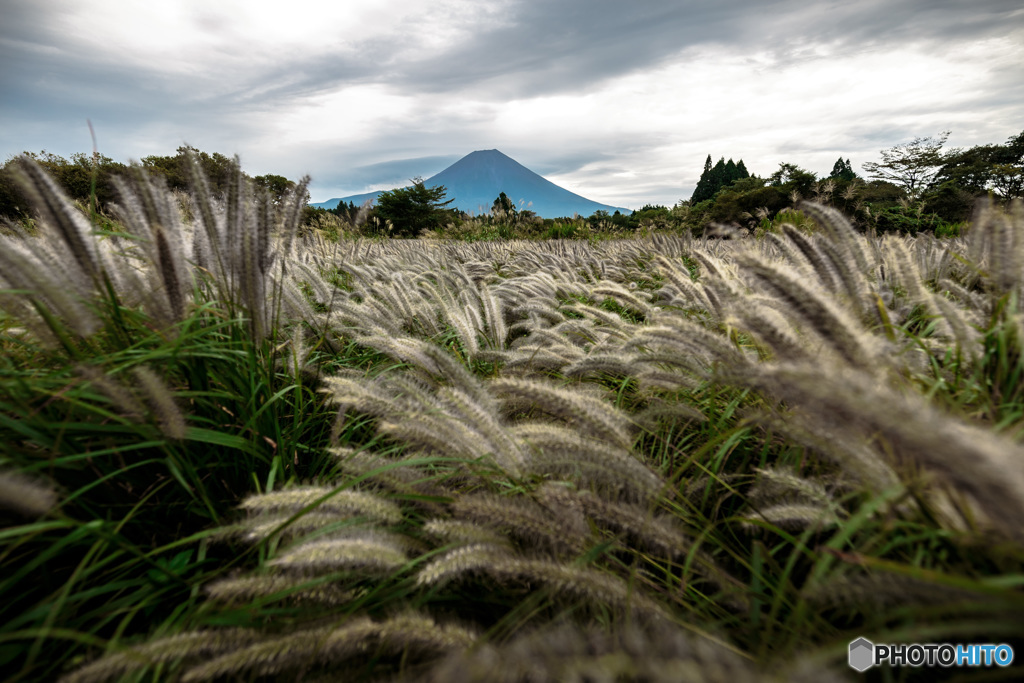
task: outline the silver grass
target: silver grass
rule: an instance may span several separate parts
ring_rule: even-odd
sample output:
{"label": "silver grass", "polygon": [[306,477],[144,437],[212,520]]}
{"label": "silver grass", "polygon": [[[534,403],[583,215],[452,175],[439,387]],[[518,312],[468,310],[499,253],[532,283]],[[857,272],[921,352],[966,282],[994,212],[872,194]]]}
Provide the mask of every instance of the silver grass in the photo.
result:
{"label": "silver grass", "polygon": [[812,503],[778,503],[757,508],[755,513],[746,516],[741,523],[741,527],[749,531],[755,531],[763,528],[755,521],[763,521],[790,532],[797,533],[809,528],[820,531],[838,526],[847,517],[838,515],[836,508],[829,506],[823,506]]}
{"label": "silver grass", "polygon": [[781,301],[785,303],[793,316],[810,327],[843,359],[852,366],[863,369],[877,369],[881,354],[876,341],[864,332],[848,314],[837,306],[817,288],[808,286],[802,283],[797,273],[789,269],[766,263],[750,254],[740,257],[740,264]]}
{"label": "silver grass", "polygon": [[902,489],[902,485],[893,464],[888,461],[863,439],[853,438],[830,424],[819,419],[813,414],[788,412],[780,415],[770,415],[766,413],[750,413],[746,417],[749,421],[760,425],[777,436],[805,448],[816,456],[841,466],[839,483],[845,483],[845,478],[871,491],[882,491]]}
{"label": "silver grass", "polygon": [[500,423],[494,410],[494,402],[490,401],[482,405],[467,393],[455,388],[442,388],[439,393],[440,398],[452,406],[458,417],[462,419],[485,439],[497,463],[508,473],[516,475],[522,471],[526,461],[526,455],[520,445],[512,439],[505,426]]}
{"label": "silver grass", "polygon": [[428,514],[441,514],[441,505],[429,499],[446,497],[446,491],[434,482],[433,475],[414,466],[404,465],[402,460],[388,459],[376,454],[364,451],[350,453],[332,447],[329,451],[335,456],[339,470],[349,476],[362,478],[363,486],[377,488],[397,494],[405,499],[406,504],[421,509]]}
{"label": "silver grass", "polygon": [[578,392],[546,382],[523,379],[499,378],[489,382],[489,387],[498,395],[528,402],[538,409],[552,415],[566,420],[570,423],[591,433],[626,448],[632,446],[632,438],[630,434],[630,421],[628,415],[603,401],[586,396]]}
{"label": "silver grass", "polygon": [[556,474],[574,479],[583,486],[594,486],[599,489],[643,501],[651,500],[664,491],[664,483],[658,475],[632,455],[628,449],[616,446],[602,438],[590,438],[566,428],[548,423],[524,423],[511,428],[517,437],[533,448],[531,470],[539,474]]}
{"label": "silver grass", "polygon": [[333,512],[308,512],[296,518],[295,511],[275,514],[260,514],[228,526],[219,528],[214,534],[214,538],[240,537],[251,543],[256,543],[272,537],[292,539],[299,537],[309,539],[327,534],[336,535],[350,535],[353,528],[362,529],[367,521],[360,516]]}
{"label": "silver grass", "polygon": [[898,393],[861,373],[831,371],[825,375],[821,368],[780,367],[762,368],[757,375],[748,375],[740,382],[770,391],[774,395],[853,440],[875,440],[888,443],[899,462],[918,465],[942,475],[952,486],[969,495],[991,524],[1013,538],[1023,538],[1024,533],[1015,521],[1024,515],[1024,448],[1013,442],[986,429],[966,423],[931,406],[925,397]]}
{"label": "silver grass", "polygon": [[187,427],[184,415],[176,403],[169,387],[153,370],[146,366],[135,366],[132,371],[153,412],[157,417],[160,430],[167,438],[180,440],[185,438]]}
{"label": "silver grass", "polygon": [[529,499],[483,494],[457,496],[451,505],[452,515],[458,519],[465,520],[489,527],[516,538],[526,547],[541,547],[557,556],[574,556],[582,552],[586,544],[586,537],[580,534],[581,530],[550,515],[546,509]]}
{"label": "silver grass", "polygon": [[625,354],[595,353],[567,365],[561,369],[563,375],[570,378],[577,377],[581,378],[593,374],[601,374],[615,376],[628,377],[637,373],[640,369],[636,363],[636,359]]}
{"label": "silver grass", "polygon": [[13,511],[26,518],[36,518],[44,516],[57,506],[58,498],[54,489],[40,481],[17,472],[0,470],[0,508]]}
{"label": "silver grass", "polygon": [[706,416],[695,407],[683,402],[668,401],[655,397],[650,399],[648,406],[633,414],[633,418],[635,423],[643,428],[650,430],[656,429],[657,425],[667,422],[677,423],[692,422],[706,422]]}
{"label": "silver grass", "polygon": [[[684,367],[693,367],[692,359],[709,360],[719,360],[730,363],[744,363],[743,355],[733,342],[724,335],[709,331],[701,325],[681,316],[665,316],[660,319],[662,324],[642,328],[625,344],[624,349],[646,349],[658,355],[674,355]],[[650,362],[650,355],[645,359]],[[642,355],[638,360],[645,360]],[[663,362],[668,359],[662,359],[658,362]]]}
{"label": "silver grass", "polygon": [[389,539],[378,538],[370,537],[336,538],[319,539],[294,546],[270,562],[270,566],[301,572],[314,573],[344,569],[373,572],[393,572],[407,563],[408,559],[403,548],[399,547]]}
{"label": "silver grass", "polygon": [[457,578],[483,571],[488,567],[511,561],[512,557],[505,544],[493,544],[486,541],[462,546],[449,551],[433,559],[421,567],[417,575],[417,585],[428,586],[447,583]]}
{"label": "silver grass", "polygon": [[[794,245],[802,256],[805,262],[811,265],[811,271],[830,292],[835,293],[840,289],[839,275],[835,270],[835,264],[823,252],[818,241],[792,226],[786,225],[783,229],[783,233],[790,244]],[[799,268],[801,264],[797,261],[792,264]]]}
{"label": "silver grass", "polygon": [[799,205],[800,210],[809,215],[822,227],[830,238],[831,243],[837,246],[841,263],[848,264],[855,273],[866,273],[870,271],[870,263],[864,248],[865,239],[854,228],[848,219],[840,212],[834,208],[811,202],[804,202]]}
{"label": "silver grass", "polygon": [[586,491],[573,492],[565,487],[547,486],[544,492],[545,501],[558,501],[564,506],[571,505],[570,501],[575,501],[583,513],[598,523],[601,527],[627,533],[644,546],[652,548],[668,557],[676,557],[688,553],[694,545],[693,539],[678,527],[671,518],[661,515],[655,515],[650,507],[615,501],[611,501]]}
{"label": "silver grass", "polygon": [[205,586],[204,591],[211,599],[221,603],[246,604],[254,601],[277,600],[286,600],[302,603],[311,603],[340,607],[352,599],[353,594],[331,583],[318,582],[283,574],[261,574],[222,579]]}
{"label": "silver grass", "polygon": [[644,292],[630,291],[614,282],[602,281],[598,286],[591,290],[591,295],[595,297],[609,297],[625,308],[630,309],[645,315],[649,313],[651,308],[649,302],[642,299],[641,295],[647,296]]}
{"label": "silver grass", "polygon": [[135,420],[141,419],[148,411],[129,389],[109,375],[100,368],[83,364],[77,364],[76,371],[79,375],[89,382],[90,386],[98,391],[109,400],[129,418]]}
{"label": "silver grass", "polygon": [[192,284],[186,266],[187,255],[184,250],[183,229],[176,201],[163,182],[152,180],[140,167],[133,167],[133,183],[121,178],[114,180],[120,195],[121,204],[115,208],[115,213],[131,233],[138,236],[150,262],[152,296],[161,296],[161,304],[153,308],[154,313],[164,308],[165,314],[157,316],[168,322],[183,320]]}
{"label": "silver grass", "polygon": [[568,596],[598,606],[606,605],[645,618],[663,619],[668,617],[666,610],[658,603],[619,577],[590,568],[539,559],[527,559],[511,558],[507,561],[484,566],[480,568],[494,578],[507,580],[516,579],[539,583],[552,590],[558,596]]}
{"label": "silver grass", "polygon": [[122,679],[126,676],[160,664],[173,662],[177,660],[209,657],[244,647],[261,639],[261,634],[254,630],[237,628],[193,631],[154,640],[142,645],[110,653],[61,677],[59,683],[90,683]]}
{"label": "silver grass", "polygon": [[789,323],[784,316],[770,306],[757,306],[748,300],[735,308],[736,319],[727,319],[726,323],[737,327],[753,335],[770,349],[775,359],[780,360],[792,361],[808,359],[811,354],[806,344],[792,334]]}
{"label": "silver grass", "polygon": [[709,637],[697,637],[682,627],[658,621],[614,627],[562,622],[524,633],[505,643],[487,643],[470,649],[454,652],[424,675],[413,680],[425,683],[519,683],[523,681],[534,683],[610,683],[618,681],[642,681],[646,683],[718,683],[786,681],[797,683],[838,683],[847,680],[844,674],[797,662],[769,673],[761,671],[735,648]]}
{"label": "silver grass", "polygon": [[800,476],[790,469],[783,467],[766,467],[764,468],[754,468],[759,478],[747,494],[748,501],[755,506],[775,501],[795,499],[814,503],[827,507],[837,507],[832,495],[820,480]]}
{"label": "silver grass", "polygon": [[[67,285],[66,278],[58,275],[57,267],[50,268],[35,255],[29,247],[16,238],[0,236],[0,278],[12,288],[28,295],[36,306],[44,306],[68,323],[76,333],[84,338],[92,334],[101,326],[96,316]],[[32,329],[45,341],[54,340],[54,331],[34,323]]]}
{"label": "silver grass", "polygon": [[182,679],[183,683],[217,679],[232,675],[268,676],[285,677],[286,672],[295,677],[312,667],[336,666],[352,658],[385,653],[411,653],[417,657],[435,657],[448,651],[468,648],[479,637],[477,633],[457,624],[439,623],[424,615],[408,612],[377,623],[365,617],[357,617],[339,625],[307,630],[266,640],[189,669]]}
{"label": "silver grass", "polygon": [[505,548],[511,551],[511,544],[508,537],[487,526],[471,522],[448,519],[431,519],[426,522],[423,527],[424,532],[448,543],[455,543],[463,545],[476,545],[481,544]]}
{"label": "silver grass", "polygon": [[91,226],[82,214],[76,210],[64,192],[33,159],[23,155],[14,169],[14,177],[38,214],[42,229],[63,243],[78,269],[89,277],[95,287],[99,287],[104,270]]}
{"label": "silver grass", "polygon": [[341,489],[325,486],[304,486],[251,496],[243,500],[239,507],[245,510],[256,512],[283,510],[297,511],[315,504],[316,510],[322,513],[331,512],[337,514],[355,514],[390,524],[396,524],[402,520],[402,509],[395,503],[376,494],[350,489]]}

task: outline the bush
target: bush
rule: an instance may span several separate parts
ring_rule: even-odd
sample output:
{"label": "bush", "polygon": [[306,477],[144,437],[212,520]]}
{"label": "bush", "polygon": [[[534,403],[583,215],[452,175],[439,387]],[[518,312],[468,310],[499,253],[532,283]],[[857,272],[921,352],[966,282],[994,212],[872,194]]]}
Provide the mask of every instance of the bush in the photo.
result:
{"label": "bush", "polygon": [[920,209],[898,206],[886,208],[874,216],[875,229],[880,233],[892,233],[913,236],[921,232],[934,232],[938,229],[948,230],[948,224],[935,213],[924,213]]}

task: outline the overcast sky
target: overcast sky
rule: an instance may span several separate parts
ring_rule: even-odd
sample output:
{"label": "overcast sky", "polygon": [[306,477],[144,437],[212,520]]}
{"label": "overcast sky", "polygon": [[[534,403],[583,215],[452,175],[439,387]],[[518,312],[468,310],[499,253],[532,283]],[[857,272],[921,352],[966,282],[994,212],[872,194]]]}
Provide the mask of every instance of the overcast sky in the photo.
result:
{"label": "overcast sky", "polygon": [[784,160],[826,176],[838,156],[849,157],[858,172],[884,148],[951,129],[948,147],[1003,142],[1024,129],[1024,3],[1018,0],[344,0],[321,1],[137,0],[0,0],[0,153],[5,158],[25,150],[70,154],[92,150],[86,119],[94,124],[100,152],[119,161],[173,153],[185,142],[205,151],[239,155],[249,174],[312,175],[312,201],[405,184],[413,175],[428,177],[473,150],[496,148],[563,187],[602,203],[637,208],[646,203],[672,204],[691,195],[707,156],[743,159],[751,172],[766,177]]}

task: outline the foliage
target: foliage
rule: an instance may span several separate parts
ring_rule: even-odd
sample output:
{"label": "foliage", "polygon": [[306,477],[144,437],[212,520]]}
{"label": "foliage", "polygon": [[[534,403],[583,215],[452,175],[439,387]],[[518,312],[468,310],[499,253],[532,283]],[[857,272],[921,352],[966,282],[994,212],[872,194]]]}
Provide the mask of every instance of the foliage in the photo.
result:
{"label": "foliage", "polygon": [[880,152],[883,161],[865,163],[863,166],[871,178],[891,182],[904,188],[910,198],[916,200],[937,176],[943,164],[941,149],[951,132],[946,131],[935,137],[917,137],[911,142],[898,145]]}
{"label": "foliage", "polygon": [[447,189],[443,186],[426,188],[422,179],[415,178],[410,187],[397,189],[383,193],[378,197],[375,208],[376,215],[383,221],[389,222],[393,227],[392,235],[402,237],[416,236],[423,232],[440,229],[452,216],[452,212],[443,208],[455,200],[445,200]]}
{"label": "foliage", "polygon": [[845,160],[840,156],[835,163],[829,177],[839,181],[852,181],[858,177],[852,168],[849,158]]}
{"label": "foliage", "polygon": [[730,158],[727,163],[722,157],[713,167],[711,163],[711,156],[708,154],[702,174],[690,200],[692,205],[712,198],[721,190],[736,181],[750,176],[741,158],[737,164]]}
{"label": "foliage", "polygon": [[1005,199],[1019,198],[1024,196],[1024,131],[1016,136],[1010,138],[1005,145],[979,145],[966,150],[952,150],[943,157],[941,167],[936,174],[935,183],[938,187],[951,186],[976,196],[992,190]]}

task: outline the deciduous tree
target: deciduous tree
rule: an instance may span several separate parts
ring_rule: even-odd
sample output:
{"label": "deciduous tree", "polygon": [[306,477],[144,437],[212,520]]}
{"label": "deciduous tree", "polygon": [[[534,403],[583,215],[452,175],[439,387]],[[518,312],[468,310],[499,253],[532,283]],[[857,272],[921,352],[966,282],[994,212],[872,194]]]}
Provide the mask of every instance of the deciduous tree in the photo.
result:
{"label": "deciduous tree", "polygon": [[862,167],[872,178],[891,182],[904,188],[911,199],[917,199],[920,195],[934,180],[943,164],[941,149],[951,132],[946,130],[935,137],[917,137],[912,141],[881,151],[882,162],[867,162]]}

